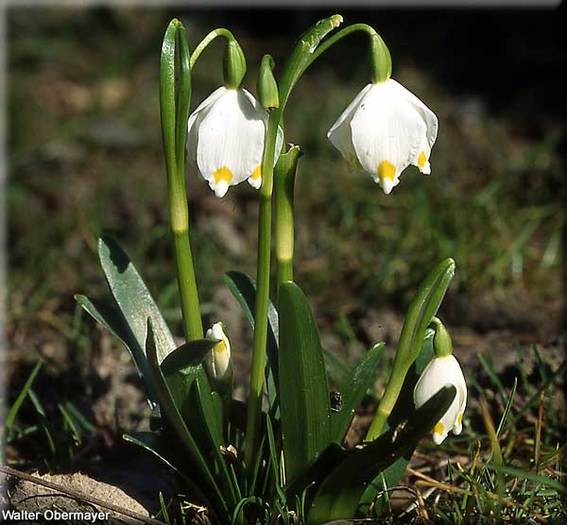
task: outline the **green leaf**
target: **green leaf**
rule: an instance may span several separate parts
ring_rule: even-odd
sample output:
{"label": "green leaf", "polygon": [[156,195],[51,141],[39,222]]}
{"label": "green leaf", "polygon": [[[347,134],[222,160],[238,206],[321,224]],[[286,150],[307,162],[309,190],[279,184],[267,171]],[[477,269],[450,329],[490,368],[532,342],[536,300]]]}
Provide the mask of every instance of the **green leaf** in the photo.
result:
{"label": "green leaf", "polygon": [[147,319],[147,338],[146,351],[150,367],[162,413],[172,429],[180,440],[208,487],[207,494],[211,494],[215,499],[224,515],[228,512],[227,502],[215,479],[203,454],[194,438],[188,429],[176,405],[174,396],[170,390],[159,363],[156,344],[154,339],[152,321]]}
{"label": "green leaf", "polygon": [[444,297],[448,287],[455,273],[455,262],[449,258],[441,262],[429,273],[421,284],[416,295],[410,305],[403,326],[394,364],[394,369],[398,364],[404,369],[404,363],[408,365],[414,361],[421,350],[426,331],[433,318],[436,314]]}
{"label": "green leaf", "polygon": [[139,274],[126,253],[113,239],[107,237],[99,238],[98,247],[100,262],[112,294],[130,329],[140,348],[145,349],[147,334],[147,318],[151,319],[154,332],[158,359],[160,364],[166,356],[176,348],[174,340],[155,302]]}
{"label": "green leaf", "polygon": [[161,460],[165,464],[176,472],[181,473],[177,465],[176,466],[177,461],[171,457],[173,451],[167,439],[163,436],[154,432],[143,431],[141,432],[133,432],[130,434],[123,434],[122,437],[125,441],[136,445],[151,453]]}
{"label": "green leaf", "polygon": [[542,485],[556,491],[564,497],[567,497],[567,487],[559,481],[546,476],[539,475],[534,472],[507,466],[500,466],[488,464],[485,464],[486,467],[498,473],[506,474],[515,478],[529,481],[533,483]]}
{"label": "green leaf", "polygon": [[[225,283],[242,308],[247,319],[253,328],[255,324],[255,313],[256,285],[253,279],[245,273],[236,271],[230,271],[225,274],[224,279]],[[277,354],[279,329],[278,312],[270,300],[268,307],[268,318],[269,322],[268,341],[268,351],[273,353],[275,358]],[[275,360],[277,367],[277,358]]]}
{"label": "green leaf", "polygon": [[[396,404],[385,426],[385,430],[393,428],[406,419],[410,418],[415,409],[413,398],[413,392],[418,379],[427,365],[434,355],[433,342],[434,330],[427,329],[421,351],[407,374]],[[378,510],[383,502],[383,497],[376,501],[376,493],[382,491],[385,487],[392,487],[397,486],[405,473],[415,447],[409,449],[370,483],[361,500],[361,507],[367,507],[373,502]]]}
{"label": "green leaf", "polygon": [[283,109],[294,86],[311,62],[312,57],[318,46],[327,35],[342,23],[342,17],[339,15],[334,15],[319,21],[301,35],[284,69],[280,86],[280,108]]}
{"label": "green leaf", "polygon": [[294,282],[287,282],[280,285],[279,305],[280,309],[280,348],[279,357],[280,409],[287,480],[292,481],[308,468],[309,466],[329,444],[331,440],[330,427],[330,407],[328,385],[319,335],[308,301],[301,289]]}
{"label": "green leaf", "polygon": [[349,376],[350,372],[349,368],[333,353],[329,351],[324,349],[323,352],[326,370],[331,384],[338,385],[343,385]]}
{"label": "green leaf", "polygon": [[77,294],[74,297],[77,303],[96,321],[109,331],[114,336],[121,341],[130,353],[146,389],[147,396],[151,403],[156,403],[157,400],[148,362],[145,354],[144,347],[139,344],[137,340],[121,312],[116,305],[114,300],[106,301],[92,300],[83,295]]}
{"label": "green leaf", "polygon": [[[185,423],[192,432],[201,447],[216,448],[222,443],[222,403],[220,409],[211,397],[212,393],[201,362],[216,343],[216,340],[208,339],[202,339],[186,343],[169,354],[161,363],[160,367],[174,400],[176,406],[182,416]],[[199,390],[195,383],[199,383]],[[201,414],[205,414],[205,421]]]}
{"label": "green leaf", "polygon": [[356,410],[367,392],[373,385],[375,378],[377,368],[382,356],[385,347],[385,343],[378,343],[372,347],[356,366],[352,370],[342,384],[339,390],[342,397],[342,406],[340,410],[331,414],[331,432],[332,440],[339,444],[341,444],[347,432]]}
{"label": "green leaf", "polygon": [[[318,486],[310,507],[308,521],[310,525],[316,525],[339,519],[351,519],[357,516],[359,508],[359,501],[369,481],[373,479],[399,458],[414,448],[419,440],[430,431],[450,405],[456,393],[455,386],[444,387],[402,424],[388,431],[375,440],[361,447],[347,451],[343,449],[342,460],[338,463]],[[317,463],[313,470],[317,470]]]}
{"label": "green leaf", "polygon": [[178,467],[184,465],[186,458],[176,450],[172,445],[171,439],[163,435],[153,432],[133,432],[122,436],[125,441],[133,444],[141,448],[154,455],[183,478],[184,483],[189,486],[191,495],[196,498],[205,505],[210,506],[210,502],[198,485],[195,473],[192,473],[193,479],[185,474],[183,470]]}
{"label": "green leaf", "polygon": [[6,415],[5,421],[5,425],[8,435],[11,435],[16,417],[25,399],[29,392],[38,373],[42,366],[42,362],[38,361],[32,370],[25,383]]}

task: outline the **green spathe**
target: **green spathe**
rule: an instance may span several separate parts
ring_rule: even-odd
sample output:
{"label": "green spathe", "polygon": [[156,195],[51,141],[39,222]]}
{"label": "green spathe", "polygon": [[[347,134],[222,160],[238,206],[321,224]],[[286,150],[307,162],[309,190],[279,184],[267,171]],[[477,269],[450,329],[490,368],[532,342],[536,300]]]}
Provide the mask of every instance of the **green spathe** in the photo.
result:
{"label": "green spathe", "polygon": [[257,87],[258,97],[263,108],[269,111],[279,107],[279,95],[277,83],[273,73],[275,63],[273,59],[270,55],[264,55],[261,62],[259,73],[258,72]]}
{"label": "green spathe", "polygon": [[452,354],[453,350],[452,341],[449,333],[438,317],[433,317],[432,323],[435,329],[434,341],[434,350],[437,357],[444,357]]}
{"label": "green spathe", "polygon": [[230,89],[235,89],[239,88],[246,73],[246,61],[244,53],[238,42],[234,39],[228,39],[226,49],[225,47],[224,64],[224,79],[226,87]]}

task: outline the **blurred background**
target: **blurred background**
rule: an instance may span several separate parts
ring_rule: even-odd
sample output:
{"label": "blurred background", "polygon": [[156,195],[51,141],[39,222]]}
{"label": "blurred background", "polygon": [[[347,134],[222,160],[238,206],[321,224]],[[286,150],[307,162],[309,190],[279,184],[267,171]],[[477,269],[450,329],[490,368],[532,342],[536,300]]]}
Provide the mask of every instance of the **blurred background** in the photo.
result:
{"label": "blurred background", "polygon": [[[440,117],[439,137],[431,157],[432,175],[424,178],[413,166],[404,172],[399,186],[387,197],[365,174],[351,173],[325,135],[338,115],[369,80],[366,41],[362,36],[341,42],[316,63],[297,86],[286,113],[287,139],[304,149],[296,186],[297,206],[296,278],[311,300],[326,347],[345,363],[354,362],[370,344],[383,339],[393,349],[407,306],[420,280],[435,263],[451,255],[457,262],[457,274],[440,313],[453,335],[457,354],[472,381],[481,384],[487,368],[478,359],[479,353],[508,388],[519,365],[534,388],[562,361],[562,244],[565,165],[558,151],[566,145],[560,79],[559,12],[548,10],[332,10],[343,14],[346,23],[365,22],[375,26],[390,47],[394,66],[393,76],[424,101]],[[9,397],[13,400],[39,358],[44,364],[33,386],[44,412],[73,421],[75,411],[85,422],[68,446],[74,450],[94,432],[113,444],[122,430],[139,426],[146,414],[136,375],[126,352],[75,305],[73,293],[103,296],[107,289],[97,261],[96,238],[103,232],[111,233],[128,251],[176,334],[181,334],[179,306],[167,220],[166,191],[159,122],[158,65],[162,33],[173,15],[183,19],[193,48],[210,29],[226,25],[239,40],[249,60],[246,87],[254,92],[256,68],[263,53],[270,52],[280,66],[300,34],[315,21],[332,13],[321,10],[227,10],[135,8],[11,8],[8,12],[9,178],[5,197],[8,211],[8,344]],[[258,194],[246,184],[231,189],[225,199],[218,200],[193,170],[188,175],[193,246],[204,315],[208,323],[220,319],[226,323],[236,352],[237,375],[242,396],[252,334],[221,279],[225,271],[236,269],[255,274]],[[210,46],[194,71],[192,108],[222,82],[222,43]],[[22,463],[51,457],[32,432],[17,441],[8,453]],[[22,421],[35,421],[38,405],[22,407]],[[88,457],[64,452],[62,457],[72,463]]]}

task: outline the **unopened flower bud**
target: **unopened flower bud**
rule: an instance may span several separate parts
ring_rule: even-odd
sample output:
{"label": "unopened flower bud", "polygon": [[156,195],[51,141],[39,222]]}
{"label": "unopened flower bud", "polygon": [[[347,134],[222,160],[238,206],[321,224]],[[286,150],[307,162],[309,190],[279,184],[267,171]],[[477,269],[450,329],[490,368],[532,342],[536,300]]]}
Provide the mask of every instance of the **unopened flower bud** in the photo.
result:
{"label": "unopened flower bud", "polygon": [[433,341],[434,346],[434,350],[437,357],[444,357],[452,354],[453,350],[452,341],[448,331],[440,320],[434,316],[433,321],[435,328],[435,333]]}
{"label": "unopened flower bud", "polygon": [[269,110],[275,109],[279,107],[279,95],[277,83],[273,73],[273,69],[275,65],[273,58],[269,55],[265,55],[262,59],[258,75],[257,84],[257,91],[261,105],[264,109]]}
{"label": "unopened flower bud", "polygon": [[210,339],[216,339],[219,341],[211,350],[207,356],[205,363],[206,369],[209,376],[212,380],[222,383],[228,382],[232,380],[232,372],[231,349],[229,340],[224,331],[223,323],[217,321],[212,327],[207,330],[206,337]]}

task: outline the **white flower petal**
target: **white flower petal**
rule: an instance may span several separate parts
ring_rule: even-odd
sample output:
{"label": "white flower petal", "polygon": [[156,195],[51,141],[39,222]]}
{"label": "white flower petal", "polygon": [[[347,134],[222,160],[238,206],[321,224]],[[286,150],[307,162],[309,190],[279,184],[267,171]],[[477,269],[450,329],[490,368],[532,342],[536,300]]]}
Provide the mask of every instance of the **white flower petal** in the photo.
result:
{"label": "white flower petal", "polygon": [[456,358],[452,355],[432,359],[423,372],[414,389],[414,403],[417,409],[424,404],[445,385],[452,385],[456,387],[456,395],[448,409],[433,429],[433,438],[436,444],[441,443],[446,437],[449,431],[459,435],[462,429],[462,419],[466,403],[467,390],[464,376]]}
{"label": "white flower petal", "polygon": [[218,180],[220,181],[214,183],[214,187],[211,188],[214,192],[217,197],[221,198],[225,196],[228,191],[229,185],[229,183],[225,180]]}
{"label": "white flower petal", "polygon": [[[207,181],[217,196],[225,195],[230,185],[235,185],[249,178],[260,164],[262,158],[265,129],[268,117],[267,113],[248,91],[241,89],[228,89],[223,87],[218,89],[205,100],[191,115],[188,122],[188,156],[190,161],[195,164],[199,172]],[[250,182],[257,185],[261,184],[261,180]]]}
{"label": "white flower petal", "polygon": [[327,133],[327,137],[336,149],[337,148],[348,163],[355,167],[360,167],[352,141],[352,134],[350,125],[353,117],[361,102],[372,87],[372,84],[367,84],[358,94],[355,98],[343,112],[331,127]]}
{"label": "white flower petal", "polygon": [[385,192],[389,192],[398,182],[399,175],[411,162],[416,155],[426,128],[424,121],[420,116],[404,98],[400,99],[388,83],[374,84],[359,105],[351,121],[352,140],[357,157],[363,168],[371,174],[374,180],[380,184]]}
{"label": "white flower petal", "polygon": [[[259,164],[254,170],[251,174],[247,181],[253,188],[258,189],[261,187],[262,183],[261,164]],[[281,153],[284,137],[283,129],[279,126],[276,137],[275,153],[274,158],[274,167],[277,162]],[[267,124],[267,115],[266,117],[266,126]]]}
{"label": "white flower petal", "polygon": [[223,86],[221,86],[212,93],[193,111],[188,120],[188,136],[187,141],[188,161],[194,164],[196,163],[198,136],[198,129],[202,120],[206,115],[212,104],[214,104],[218,98],[224,94],[228,89]]}
{"label": "white flower petal", "polygon": [[421,172],[427,174],[431,172],[429,161],[431,150],[437,136],[438,120],[434,113],[413,94],[392,78],[383,82],[367,85],[343,112],[327,133],[328,138],[352,166],[361,168],[370,173],[374,180],[379,183],[387,195],[398,184],[401,172],[410,164],[417,166]]}
{"label": "white flower petal", "polygon": [[392,84],[399,93],[406,97],[407,100],[414,105],[415,109],[420,113],[426,124],[427,130],[426,137],[427,143],[430,152],[437,137],[438,131],[438,119],[434,112],[428,107],[414,94],[402,85],[393,79],[390,79]]}
{"label": "white flower petal", "polygon": [[411,163],[418,168],[420,172],[427,175],[431,173],[431,169],[429,161],[430,154],[438,133],[438,118],[421,100],[406,88],[391,78],[391,88],[396,91],[410,103],[422,118],[426,125],[426,132],[422,139],[421,144],[417,153]]}
{"label": "white flower petal", "polygon": [[200,125],[197,149],[197,163],[199,170],[206,180],[214,179],[216,185],[223,180],[229,185],[234,185],[246,180],[261,161],[263,148],[264,128],[263,115],[258,113],[248,97],[242,90],[227,90],[217,100],[203,119]]}

